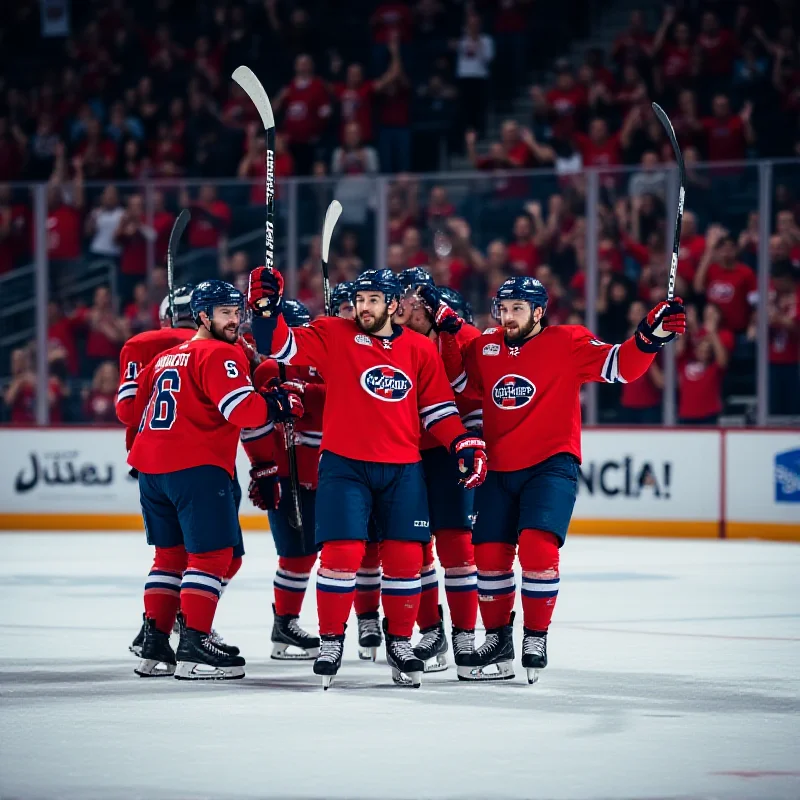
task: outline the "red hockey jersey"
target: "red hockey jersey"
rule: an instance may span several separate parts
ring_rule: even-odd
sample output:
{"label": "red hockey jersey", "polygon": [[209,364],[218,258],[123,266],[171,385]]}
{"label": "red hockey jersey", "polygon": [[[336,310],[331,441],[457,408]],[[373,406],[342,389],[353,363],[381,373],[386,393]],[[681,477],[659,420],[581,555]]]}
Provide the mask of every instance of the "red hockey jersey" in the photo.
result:
{"label": "red hockey jersey", "polygon": [[219,466],[233,476],[240,428],[259,428],[268,422],[268,409],[265,400],[253,389],[248,362],[241,347],[213,339],[193,339],[163,353],[150,363],[142,373],[131,417],[122,420],[126,425],[139,418],[138,431],[127,462],[141,472],[159,474],[205,465]]}
{"label": "red hockey jersey", "polygon": [[[654,355],[640,352],[632,337],[619,346],[598,341],[584,326],[558,326],[546,327],[541,333],[517,346],[508,346],[502,328],[490,328],[468,345],[461,374],[456,374],[453,384],[457,392],[482,400],[484,436],[490,469],[502,472],[520,470],[534,465],[557,453],[566,452],[581,458],[580,434],[581,430],[580,387],[585,382],[627,383],[639,378],[651,364]],[[450,337],[443,350],[450,374],[455,373],[462,353]]]}
{"label": "red hockey jersey", "polygon": [[[196,331],[191,329],[167,327],[143,332],[132,337],[124,345],[120,355],[119,369],[120,381],[116,401],[118,409],[122,404],[123,410],[121,414],[125,415],[124,407],[129,404],[132,408],[138,386],[138,379],[143,370],[155,356],[166,350],[191,339],[196,335]],[[130,452],[136,432],[139,420],[126,427],[126,450]]]}
{"label": "red hockey jersey", "polygon": [[433,343],[427,338],[411,330],[395,327],[393,336],[385,338],[365,334],[355,321],[332,317],[317,319],[308,327],[289,329],[281,314],[271,340],[272,357],[285,363],[314,366],[327,386],[321,449],[355,460],[394,464],[417,463],[420,459],[420,423],[447,447],[455,437],[465,432],[442,361]]}
{"label": "red hockey jersey", "polygon": [[[469,430],[479,430],[482,425],[481,401],[475,398],[462,393],[456,395],[456,405],[465,428]],[[463,354],[470,342],[481,335],[480,330],[465,322],[455,336],[455,342]],[[441,443],[429,432],[423,429],[421,437],[420,450],[425,450],[440,447]],[[442,341],[440,337],[436,343],[441,354],[442,346]]]}
{"label": "red hockey jersey", "polygon": [[[286,366],[286,380],[300,380],[306,384],[303,396],[304,415],[294,423],[294,439],[299,481],[307,489],[316,489],[318,481],[318,468],[322,431],[322,422],[326,391],[326,386],[313,367]],[[288,451],[286,447],[284,425],[269,423],[259,428],[241,430],[241,441],[253,465],[274,462],[278,465],[278,475],[283,478],[289,477]],[[270,359],[263,362],[257,369],[253,377],[255,388],[260,389],[267,386],[272,379],[279,376],[279,366],[275,360]]]}

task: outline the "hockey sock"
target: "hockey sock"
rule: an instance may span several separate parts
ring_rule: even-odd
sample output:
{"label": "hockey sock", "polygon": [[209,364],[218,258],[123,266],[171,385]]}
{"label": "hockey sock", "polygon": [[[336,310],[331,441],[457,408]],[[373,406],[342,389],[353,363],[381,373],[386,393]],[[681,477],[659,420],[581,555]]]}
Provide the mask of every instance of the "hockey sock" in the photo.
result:
{"label": "hockey sock", "polygon": [[274,593],[275,613],[280,616],[299,616],[311,572],[317,558],[316,553],[299,557],[278,557],[278,567],[274,579]]}
{"label": "hockey sock", "polygon": [[474,549],[478,573],[477,577],[479,606],[485,629],[498,628],[508,624],[515,599],[515,584],[513,565],[516,549],[514,545],[494,542],[476,545]]}
{"label": "hockey sock", "polygon": [[181,576],[187,565],[187,555],[184,546],[165,548],[156,547],[154,560],[145,586],[144,597],[145,616],[156,621],[157,630],[169,634],[174,624],[180,602]]}
{"label": "hockey sock", "polygon": [[380,562],[380,545],[376,542],[367,542],[364,556],[361,565],[356,574],[356,591],[354,603],[355,610],[357,615],[378,612],[380,603],[381,569]]}
{"label": "hockey sock", "polygon": [[355,591],[356,573],[363,560],[365,549],[365,542],[361,540],[339,540],[324,542],[320,555],[320,564],[317,574],[317,599],[320,635],[342,635],[352,607]]}
{"label": "hockey sock", "polygon": [[524,622],[526,628],[536,631],[547,631],[553,614],[559,589],[559,540],[554,534],[534,529],[523,529],[520,534],[519,543],[519,558],[522,571],[522,599]]}
{"label": "hockey sock", "polygon": [[188,557],[188,565],[181,582],[180,604],[188,628],[206,633],[210,632],[222,587],[222,578],[227,574],[232,558],[232,548],[228,548],[196,554],[190,553]]}
{"label": "hockey sock", "polygon": [[417,624],[420,629],[428,628],[438,624],[439,620],[439,587],[433,552],[433,541],[423,546],[423,564],[420,577],[421,581],[421,590],[417,620]]}
{"label": "hockey sock", "polygon": [[383,608],[387,622],[389,635],[411,637],[418,614],[421,589],[420,571],[422,566],[424,545],[420,542],[393,540],[388,540],[381,543],[381,556],[383,567],[383,578],[381,587]]}
{"label": "hockey sock", "polygon": [[234,557],[231,561],[230,565],[225,575],[222,580],[222,586],[221,593],[224,593],[229,583],[238,572],[241,567],[243,561],[242,557]]}
{"label": "hockey sock", "polygon": [[475,629],[478,607],[478,576],[471,536],[471,531],[463,529],[443,529],[434,533],[438,556],[445,573],[444,578],[446,596],[453,626],[467,630]]}

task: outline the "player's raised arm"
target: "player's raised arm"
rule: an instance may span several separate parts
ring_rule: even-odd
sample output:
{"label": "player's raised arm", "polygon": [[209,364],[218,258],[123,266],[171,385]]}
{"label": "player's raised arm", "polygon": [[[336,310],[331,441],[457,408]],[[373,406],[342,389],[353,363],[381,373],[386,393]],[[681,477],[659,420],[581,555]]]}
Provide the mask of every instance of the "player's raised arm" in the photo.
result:
{"label": "player's raised arm", "polygon": [[685,308],[681,299],[676,297],[673,301],[663,301],[653,308],[640,323],[634,335],[621,344],[608,344],[597,339],[585,328],[577,325],[574,329],[572,349],[580,379],[585,382],[629,383],[638,379],[647,371],[659,350],[677,336],[686,332]]}
{"label": "player's raised arm", "polygon": [[128,428],[138,425],[149,399],[152,387],[153,367],[153,361],[138,373],[135,385],[124,388],[124,380],[121,385],[116,400],[116,413],[120,422]]}

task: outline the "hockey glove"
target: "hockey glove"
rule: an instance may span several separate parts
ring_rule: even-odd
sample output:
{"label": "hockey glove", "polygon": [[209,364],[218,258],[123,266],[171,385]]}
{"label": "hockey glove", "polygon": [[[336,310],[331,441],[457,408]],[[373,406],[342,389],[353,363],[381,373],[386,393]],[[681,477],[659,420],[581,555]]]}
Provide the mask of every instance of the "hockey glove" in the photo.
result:
{"label": "hockey glove", "polygon": [[250,471],[249,497],[254,506],[265,511],[278,509],[282,492],[278,474],[278,467],[273,461],[253,466]]}
{"label": "hockey glove", "polygon": [[430,310],[434,317],[433,328],[438,333],[443,331],[452,334],[456,334],[463,325],[463,321],[454,310],[447,305],[441,298],[441,293],[438,288],[431,286],[421,286],[419,289],[419,296]]}
{"label": "hockey glove", "polygon": [[249,307],[255,315],[268,317],[279,313],[284,289],[284,280],[278,271],[268,267],[259,267],[250,272],[247,298]]}
{"label": "hockey glove", "polygon": [[268,407],[268,421],[276,422],[280,423],[293,421],[303,416],[304,410],[300,396],[292,392],[279,387],[260,392],[261,396],[264,397]]}
{"label": "hockey glove", "polygon": [[677,297],[671,301],[663,301],[654,307],[640,323],[635,334],[635,341],[638,348],[645,353],[657,353],[659,349],[679,335],[684,334],[686,330],[686,321],[685,308],[681,298]]}
{"label": "hockey glove", "polygon": [[468,432],[465,432],[454,439],[450,446],[451,454],[457,459],[459,471],[466,477],[459,479],[466,489],[472,489],[481,485],[486,478],[488,462],[485,450],[486,445],[483,439]]}

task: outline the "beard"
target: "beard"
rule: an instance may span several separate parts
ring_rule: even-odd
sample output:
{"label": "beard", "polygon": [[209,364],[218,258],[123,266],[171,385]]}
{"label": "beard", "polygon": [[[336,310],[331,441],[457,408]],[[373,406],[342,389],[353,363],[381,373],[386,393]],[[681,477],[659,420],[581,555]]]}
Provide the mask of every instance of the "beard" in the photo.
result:
{"label": "beard", "polygon": [[511,328],[504,326],[505,334],[506,338],[511,341],[521,341],[528,337],[535,327],[536,323],[532,311],[529,319],[525,325],[521,326],[515,326]]}
{"label": "beard", "polygon": [[227,343],[234,344],[237,342],[239,329],[239,325],[235,323],[231,322],[224,324],[216,323],[211,319],[210,328],[210,332],[213,338]]}
{"label": "beard", "polygon": [[389,319],[388,306],[379,317],[369,316],[369,320],[365,321],[360,314],[356,319],[358,325],[366,334],[372,334],[380,330],[385,326]]}

